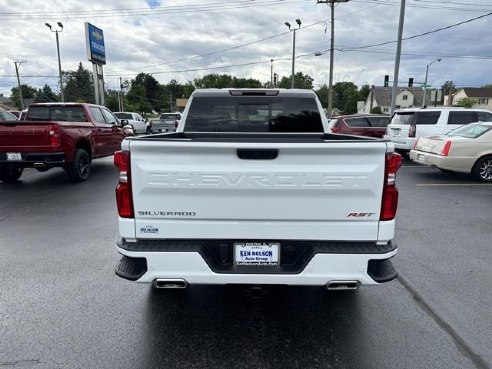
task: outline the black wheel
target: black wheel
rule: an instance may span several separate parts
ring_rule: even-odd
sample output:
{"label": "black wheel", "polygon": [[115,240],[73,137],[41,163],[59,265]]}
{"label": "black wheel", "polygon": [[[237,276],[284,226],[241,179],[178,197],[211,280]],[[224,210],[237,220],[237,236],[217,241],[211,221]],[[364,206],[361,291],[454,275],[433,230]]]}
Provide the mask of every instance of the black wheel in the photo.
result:
{"label": "black wheel", "polygon": [[146,129],[146,133],[147,135],[151,134],[151,130],[150,127],[147,127]]}
{"label": "black wheel", "polygon": [[90,172],[91,159],[89,155],[86,150],[82,149],[77,149],[75,153],[73,162],[67,165],[65,169],[67,174],[69,178],[72,182],[82,182],[86,180],[89,176]]}
{"label": "black wheel", "polygon": [[17,181],[21,176],[23,172],[23,168],[10,165],[6,165],[4,166],[0,166],[0,181],[2,181],[8,183],[12,183]]}
{"label": "black wheel", "polygon": [[492,156],[486,156],[481,158],[475,163],[475,164],[472,170],[472,176],[476,179],[483,182],[492,182]]}

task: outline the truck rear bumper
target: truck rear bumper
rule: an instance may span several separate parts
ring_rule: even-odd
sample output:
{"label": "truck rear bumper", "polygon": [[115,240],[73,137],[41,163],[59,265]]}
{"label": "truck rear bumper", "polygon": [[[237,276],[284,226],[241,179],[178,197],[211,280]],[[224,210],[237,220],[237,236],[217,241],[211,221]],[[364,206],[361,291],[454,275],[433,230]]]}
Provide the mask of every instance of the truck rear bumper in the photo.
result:
{"label": "truck rear bumper", "polygon": [[177,251],[171,248],[167,251],[130,251],[121,247],[117,247],[119,253],[123,256],[116,268],[116,274],[123,278],[143,283],[151,283],[159,279],[171,279],[182,280],[189,284],[271,284],[324,286],[331,282],[342,281],[356,281],[360,284],[376,284],[386,282],[396,278],[397,273],[390,260],[397,252],[396,244],[388,243],[387,247],[379,248],[367,253],[363,251],[347,253],[348,249],[327,248],[323,251],[319,249],[310,254],[306,254],[301,257],[302,263],[295,267],[287,267],[267,268],[263,271],[257,267],[253,270],[242,267],[235,267],[230,263],[222,268],[213,255],[204,257],[202,252],[190,245],[184,251]]}
{"label": "truck rear bumper", "polygon": [[65,152],[20,152],[21,160],[8,160],[7,152],[0,152],[0,164],[9,164],[14,165],[20,167],[34,167],[38,166],[53,167],[64,165],[66,161]]}

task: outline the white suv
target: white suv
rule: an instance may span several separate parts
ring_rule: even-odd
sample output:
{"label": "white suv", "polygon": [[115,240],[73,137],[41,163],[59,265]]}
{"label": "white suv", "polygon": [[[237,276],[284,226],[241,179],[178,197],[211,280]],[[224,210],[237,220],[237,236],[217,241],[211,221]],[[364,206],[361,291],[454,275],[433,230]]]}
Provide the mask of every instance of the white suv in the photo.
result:
{"label": "white suv", "polygon": [[445,108],[440,107],[438,108],[415,108],[396,110],[387,128],[386,134],[383,138],[390,140],[395,144],[395,148],[399,150],[408,151],[412,149],[418,138],[422,136],[443,135],[466,124],[481,121],[492,122],[492,112],[484,109],[473,109],[454,107]]}

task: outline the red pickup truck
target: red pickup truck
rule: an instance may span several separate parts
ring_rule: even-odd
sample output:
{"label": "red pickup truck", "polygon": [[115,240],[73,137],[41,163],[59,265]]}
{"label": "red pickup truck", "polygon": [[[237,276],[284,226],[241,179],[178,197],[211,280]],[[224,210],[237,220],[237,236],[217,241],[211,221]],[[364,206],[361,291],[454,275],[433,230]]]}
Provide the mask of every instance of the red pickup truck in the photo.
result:
{"label": "red pickup truck", "polygon": [[93,159],[111,155],[119,149],[125,134],[120,122],[108,109],[103,106],[81,103],[36,103],[29,107],[25,121],[0,121],[0,181],[9,182],[18,181],[25,167],[33,167],[42,172],[54,167],[63,167],[71,181],[76,182],[86,181],[90,173],[90,164]]}

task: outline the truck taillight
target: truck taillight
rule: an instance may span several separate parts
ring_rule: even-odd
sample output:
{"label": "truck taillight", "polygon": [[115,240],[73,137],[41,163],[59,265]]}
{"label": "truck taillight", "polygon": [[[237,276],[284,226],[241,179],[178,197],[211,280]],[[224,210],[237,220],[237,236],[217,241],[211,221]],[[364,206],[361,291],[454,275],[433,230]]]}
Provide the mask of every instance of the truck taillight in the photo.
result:
{"label": "truck taillight", "polygon": [[448,156],[451,146],[451,141],[447,140],[449,141],[446,141],[442,149],[441,154],[443,156]]}
{"label": "truck taillight", "polygon": [[60,146],[61,142],[60,137],[60,129],[58,125],[50,125],[48,129],[49,129],[50,146]]}
{"label": "truck taillight", "polygon": [[409,130],[408,137],[412,138],[416,137],[416,124],[411,124],[409,128]]}
{"label": "truck taillight", "polygon": [[396,187],[396,174],[400,167],[401,167],[402,159],[401,155],[397,153],[390,153],[386,155],[385,174],[384,187],[383,185],[382,203],[380,217],[380,221],[386,221],[394,219],[396,215],[398,200],[398,191]]}
{"label": "truck taillight", "polygon": [[119,183],[116,188],[116,199],[119,216],[123,218],[134,218],[134,213],[132,196],[131,177],[130,154],[128,151],[118,151],[114,153],[114,164],[119,170]]}

